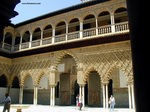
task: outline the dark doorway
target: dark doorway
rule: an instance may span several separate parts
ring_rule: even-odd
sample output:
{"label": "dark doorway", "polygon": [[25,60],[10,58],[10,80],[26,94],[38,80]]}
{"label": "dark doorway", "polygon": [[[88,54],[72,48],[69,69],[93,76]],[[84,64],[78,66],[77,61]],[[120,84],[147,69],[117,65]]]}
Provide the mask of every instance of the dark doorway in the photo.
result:
{"label": "dark doorway", "polygon": [[64,73],[60,75],[60,105],[64,106],[69,105],[71,105],[71,101],[70,90],[70,75],[66,73]]}
{"label": "dark doorway", "polygon": [[5,76],[3,75],[1,76],[0,77],[0,87],[7,87],[7,81]]}
{"label": "dark doorway", "polygon": [[85,90],[84,88],[85,92],[84,95],[85,93],[85,105],[88,105],[88,83],[86,81]]}
{"label": "dark doorway", "polygon": [[16,77],[15,77],[12,84],[12,88],[20,88],[19,83],[19,79]]}
{"label": "dark doorway", "polygon": [[113,80],[111,79],[109,80],[108,89],[108,96],[109,98],[112,94],[113,96]]}
{"label": "dark doorway", "polygon": [[76,103],[76,97],[79,93],[79,86],[77,82],[77,81],[76,79],[74,86],[74,98],[73,105],[77,104]]}
{"label": "dark doorway", "polygon": [[92,71],[89,75],[89,83],[88,88],[89,86],[88,90],[89,94],[88,95],[88,105],[94,107],[99,107],[100,105],[101,99],[100,95],[101,97],[100,86],[100,77],[96,71]]}

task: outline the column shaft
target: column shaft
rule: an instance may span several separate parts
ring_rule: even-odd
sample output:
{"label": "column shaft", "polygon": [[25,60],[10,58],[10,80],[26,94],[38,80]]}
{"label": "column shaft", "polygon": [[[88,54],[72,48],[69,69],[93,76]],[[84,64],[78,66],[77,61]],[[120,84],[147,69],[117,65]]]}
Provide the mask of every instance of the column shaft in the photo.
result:
{"label": "column shaft", "polygon": [[23,99],[23,86],[20,87],[19,100],[19,104],[22,104],[23,102],[22,103]]}

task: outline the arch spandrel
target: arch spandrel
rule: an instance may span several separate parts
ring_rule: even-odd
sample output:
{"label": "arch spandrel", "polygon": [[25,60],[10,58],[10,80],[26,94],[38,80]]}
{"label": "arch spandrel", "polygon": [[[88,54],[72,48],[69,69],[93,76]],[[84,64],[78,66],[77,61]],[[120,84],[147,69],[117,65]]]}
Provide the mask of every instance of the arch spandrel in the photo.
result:
{"label": "arch spandrel", "polygon": [[24,85],[27,77],[30,76],[32,78],[32,82],[33,80],[32,76],[29,72],[25,71],[23,71],[19,74],[21,75],[21,80],[20,85]]}
{"label": "arch spandrel", "polygon": [[95,71],[99,74],[97,75],[100,75],[97,69],[96,68],[96,67],[91,66],[89,67],[85,70],[84,71],[86,72],[83,73],[84,79],[83,77],[84,82],[86,82],[90,73],[90,72]]}
{"label": "arch spandrel", "polygon": [[37,77],[36,75],[34,82],[35,85],[39,85],[40,81],[42,77],[42,76],[46,75],[47,79],[48,77],[49,79],[48,74],[49,76],[48,72],[41,71],[38,75],[37,73]]}
{"label": "arch spandrel", "polygon": [[16,76],[18,79],[20,84],[20,77],[18,75],[14,74],[12,74],[9,80],[9,85],[13,85],[12,84]]}
{"label": "arch spandrel", "polygon": [[78,63],[78,60],[75,54],[71,52],[67,51],[63,51],[58,54],[57,55],[56,59],[55,57],[55,62],[53,61],[54,62],[54,66],[57,68],[59,63],[60,63],[62,59],[65,55],[70,55],[75,61],[77,67]]}
{"label": "arch spandrel", "polygon": [[7,84],[11,83],[9,81],[11,75],[10,68],[11,66],[8,64],[0,64],[0,76],[2,76],[2,75],[6,77],[7,83]]}

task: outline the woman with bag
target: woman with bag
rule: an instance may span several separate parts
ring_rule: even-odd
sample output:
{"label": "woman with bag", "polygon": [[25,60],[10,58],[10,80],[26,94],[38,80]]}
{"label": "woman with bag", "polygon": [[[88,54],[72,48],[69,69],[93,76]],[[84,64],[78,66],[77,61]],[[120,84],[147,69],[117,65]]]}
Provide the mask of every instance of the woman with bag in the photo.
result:
{"label": "woman with bag", "polygon": [[79,110],[81,110],[83,105],[82,100],[82,96],[79,96]]}
{"label": "woman with bag", "polygon": [[109,100],[110,108],[110,112],[112,111],[113,112],[114,110],[115,103],[115,99],[113,95],[111,95]]}

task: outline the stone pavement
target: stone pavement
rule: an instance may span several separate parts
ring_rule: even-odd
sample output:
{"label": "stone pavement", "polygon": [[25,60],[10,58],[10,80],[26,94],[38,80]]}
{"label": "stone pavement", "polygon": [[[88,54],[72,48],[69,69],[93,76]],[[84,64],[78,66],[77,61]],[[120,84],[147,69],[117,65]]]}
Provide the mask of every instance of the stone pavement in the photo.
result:
{"label": "stone pavement", "polygon": [[[79,112],[81,111],[75,108],[77,107],[73,106],[54,106],[54,107],[46,105],[36,105],[38,106],[30,105],[20,105],[22,106],[18,105],[12,105],[10,111],[11,112],[17,112],[17,108],[22,108],[21,111],[22,112]],[[109,112],[109,109],[105,109],[96,107],[97,108],[93,107],[86,107],[81,110],[84,112]],[[133,109],[123,108],[115,108],[113,112],[135,112]],[[2,112],[3,108],[3,105],[1,105],[0,108],[0,112]],[[18,112],[20,112],[19,110]]]}

